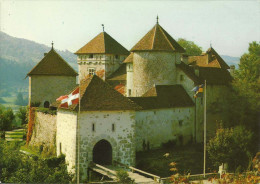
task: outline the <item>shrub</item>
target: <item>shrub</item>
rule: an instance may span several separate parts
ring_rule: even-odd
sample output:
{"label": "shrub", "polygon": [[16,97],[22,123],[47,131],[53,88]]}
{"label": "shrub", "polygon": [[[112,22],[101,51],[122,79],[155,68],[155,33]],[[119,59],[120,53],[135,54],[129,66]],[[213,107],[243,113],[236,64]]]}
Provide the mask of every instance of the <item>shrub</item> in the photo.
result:
{"label": "shrub", "polygon": [[131,179],[129,177],[128,173],[124,170],[118,170],[116,173],[117,179],[118,179],[120,183],[124,184],[128,184],[131,183]]}

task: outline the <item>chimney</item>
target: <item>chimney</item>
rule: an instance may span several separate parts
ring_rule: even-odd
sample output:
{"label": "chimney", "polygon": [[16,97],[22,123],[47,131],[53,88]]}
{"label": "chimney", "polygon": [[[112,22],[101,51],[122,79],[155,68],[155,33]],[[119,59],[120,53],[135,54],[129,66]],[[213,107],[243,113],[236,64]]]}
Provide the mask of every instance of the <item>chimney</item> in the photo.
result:
{"label": "chimney", "polygon": [[230,65],[230,72],[231,76],[234,76],[235,69],[235,65]]}
{"label": "chimney", "polygon": [[46,54],[48,53],[44,53],[44,56],[48,55]]}

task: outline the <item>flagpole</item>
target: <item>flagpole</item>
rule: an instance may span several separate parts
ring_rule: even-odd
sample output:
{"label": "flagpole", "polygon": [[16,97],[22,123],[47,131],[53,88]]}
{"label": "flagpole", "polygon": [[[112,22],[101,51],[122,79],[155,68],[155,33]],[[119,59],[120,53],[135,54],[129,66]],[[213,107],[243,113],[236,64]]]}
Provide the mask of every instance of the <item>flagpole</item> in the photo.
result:
{"label": "flagpole", "polygon": [[80,182],[80,130],[79,126],[80,110],[81,101],[80,94],[80,81],[79,84],[79,107],[77,117],[77,148],[78,152],[77,159],[78,157],[77,162],[77,184],[81,183]]}
{"label": "flagpole", "polygon": [[204,96],[204,160],[203,173],[205,179],[206,164],[206,81],[205,79],[205,83]]}

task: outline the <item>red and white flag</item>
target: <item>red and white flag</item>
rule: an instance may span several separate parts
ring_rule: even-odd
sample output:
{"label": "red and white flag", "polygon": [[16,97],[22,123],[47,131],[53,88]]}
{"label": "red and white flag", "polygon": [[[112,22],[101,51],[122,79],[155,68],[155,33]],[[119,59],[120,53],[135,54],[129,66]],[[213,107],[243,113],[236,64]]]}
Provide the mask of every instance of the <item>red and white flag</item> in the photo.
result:
{"label": "red and white flag", "polygon": [[61,96],[57,99],[55,100],[57,101],[61,101],[60,107],[64,107],[67,108],[71,105],[74,104],[78,104],[79,102],[79,87],[75,89],[71,94],[63,96]]}

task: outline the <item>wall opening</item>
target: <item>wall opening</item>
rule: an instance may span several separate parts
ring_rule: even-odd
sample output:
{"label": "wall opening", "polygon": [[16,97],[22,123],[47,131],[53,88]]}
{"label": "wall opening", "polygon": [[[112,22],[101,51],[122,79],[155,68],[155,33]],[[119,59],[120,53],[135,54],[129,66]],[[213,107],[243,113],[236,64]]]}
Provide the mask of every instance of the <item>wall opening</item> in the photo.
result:
{"label": "wall opening", "polygon": [[48,101],[45,101],[44,104],[44,108],[49,108],[50,104]]}
{"label": "wall opening", "polygon": [[111,165],[112,163],[112,148],[111,144],[107,141],[103,139],[96,143],[96,144],[93,149],[93,162],[97,164],[104,165]]}

